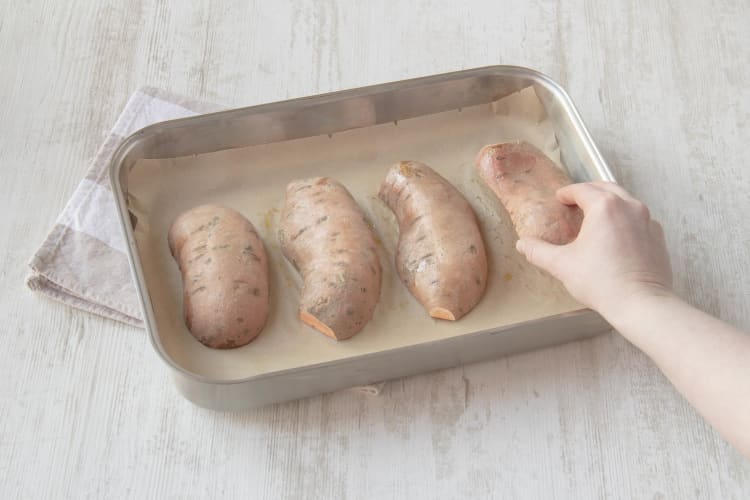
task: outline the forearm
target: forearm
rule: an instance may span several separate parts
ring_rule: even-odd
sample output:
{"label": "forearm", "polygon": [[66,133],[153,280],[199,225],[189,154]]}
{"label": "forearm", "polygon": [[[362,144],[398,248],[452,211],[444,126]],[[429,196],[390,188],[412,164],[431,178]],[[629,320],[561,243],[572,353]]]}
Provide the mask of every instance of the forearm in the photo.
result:
{"label": "forearm", "polygon": [[725,438],[739,449],[745,456],[750,457],[750,336],[727,324],[692,307],[674,295],[654,296],[635,299],[612,311],[604,311],[604,315],[619,332],[648,355],[686,398]]}

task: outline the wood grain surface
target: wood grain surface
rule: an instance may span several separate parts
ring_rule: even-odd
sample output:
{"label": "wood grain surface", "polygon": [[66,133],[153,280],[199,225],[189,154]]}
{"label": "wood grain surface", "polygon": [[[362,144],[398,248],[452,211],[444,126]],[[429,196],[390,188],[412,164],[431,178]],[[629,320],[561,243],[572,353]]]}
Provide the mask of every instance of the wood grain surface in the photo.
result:
{"label": "wood grain surface", "polygon": [[528,66],[549,74],[566,87],[621,183],[646,202],[665,227],[678,289],[692,304],[750,331],[750,169],[746,158],[750,130],[750,5],[746,0],[688,1],[386,1],[46,1],[0,2],[0,445],[0,498],[705,498],[740,499],[750,497],[750,464],[705,424],[646,357],[614,333],[583,342],[388,383],[379,397],[343,392],[239,414],[219,414],[193,407],[178,395],[142,331],[91,316],[41,298],[24,289],[25,263],[53,224],[131,92],[145,84],[232,106],[268,102],[340,89],[498,63]]}

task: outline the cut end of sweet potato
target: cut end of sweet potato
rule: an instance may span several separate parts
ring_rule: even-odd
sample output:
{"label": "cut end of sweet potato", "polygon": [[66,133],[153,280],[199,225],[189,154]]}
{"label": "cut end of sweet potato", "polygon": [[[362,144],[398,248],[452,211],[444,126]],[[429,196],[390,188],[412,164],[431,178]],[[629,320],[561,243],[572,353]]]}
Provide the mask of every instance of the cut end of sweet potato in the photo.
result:
{"label": "cut end of sweet potato", "polygon": [[336,340],[343,340],[344,338],[337,336],[335,332],[328,326],[319,320],[313,315],[306,311],[300,311],[299,316],[302,322],[314,328],[327,336]]}
{"label": "cut end of sweet potato", "polygon": [[455,321],[456,319],[455,315],[447,309],[440,307],[434,307],[429,310],[430,316],[434,318],[452,321]]}

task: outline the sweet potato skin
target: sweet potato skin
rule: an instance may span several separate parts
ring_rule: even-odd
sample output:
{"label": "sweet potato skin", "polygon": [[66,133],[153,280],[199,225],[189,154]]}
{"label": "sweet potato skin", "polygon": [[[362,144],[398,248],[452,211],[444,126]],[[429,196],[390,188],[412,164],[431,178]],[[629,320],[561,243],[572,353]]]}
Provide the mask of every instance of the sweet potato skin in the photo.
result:
{"label": "sweet potato skin", "polygon": [[566,244],[575,239],[580,229],[583,213],[579,208],[564,205],[556,199],[555,193],[559,188],[572,183],[568,175],[533,145],[523,141],[486,145],[478,154],[475,163],[480,176],[500,200],[508,212],[519,237],[537,237],[555,244]]}
{"label": "sweet potato skin", "polygon": [[287,185],[285,204],[281,214],[279,239],[283,254],[301,275],[303,279],[299,310],[300,320],[336,340],[348,339],[360,331],[371,320],[380,296],[382,270],[376,247],[375,236],[361,209],[346,188],[335,180],[324,177],[292,181]]}
{"label": "sweet potato skin", "polygon": [[252,341],[260,334],[267,320],[269,312],[269,296],[268,263],[264,246],[252,223],[235,210],[218,205],[201,205],[185,212],[175,220],[169,230],[168,241],[171,252],[181,271],[183,283],[183,309],[186,325],[194,337],[208,347],[222,349],[239,347]]}
{"label": "sweet potato skin", "polygon": [[432,317],[456,321],[472,310],[482,297],[486,286],[488,270],[486,252],[484,244],[474,211],[460,192],[445,179],[427,165],[414,161],[402,161],[391,167],[379,190],[379,198],[395,213],[399,226],[399,241],[395,260],[397,271],[402,281]]}

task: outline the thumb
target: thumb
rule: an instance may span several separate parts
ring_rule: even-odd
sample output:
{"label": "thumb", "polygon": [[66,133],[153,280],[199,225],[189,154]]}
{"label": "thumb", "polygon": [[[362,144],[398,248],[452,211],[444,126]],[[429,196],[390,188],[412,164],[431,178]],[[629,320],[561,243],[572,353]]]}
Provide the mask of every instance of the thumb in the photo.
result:
{"label": "thumb", "polygon": [[555,245],[541,239],[533,237],[526,237],[517,241],[516,248],[530,263],[540,268],[557,277],[557,272],[561,264],[560,260],[563,256],[563,246]]}

